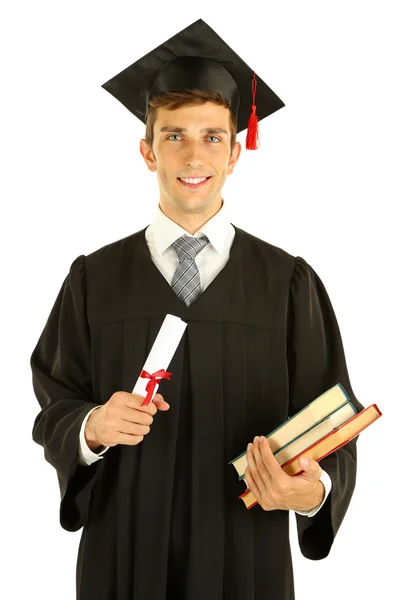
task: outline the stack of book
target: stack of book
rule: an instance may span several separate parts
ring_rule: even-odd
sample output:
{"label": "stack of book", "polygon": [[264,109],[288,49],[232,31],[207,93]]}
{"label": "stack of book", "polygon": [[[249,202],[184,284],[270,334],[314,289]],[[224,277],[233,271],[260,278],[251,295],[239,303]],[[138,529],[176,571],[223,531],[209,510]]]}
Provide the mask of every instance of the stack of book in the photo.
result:
{"label": "stack of book", "polygon": [[[303,471],[299,463],[299,458],[303,455],[310,459],[319,461],[346,444],[382,415],[376,404],[371,405],[359,412],[355,408],[343,386],[338,383],[318,397],[300,411],[269,433],[266,437],[275,458],[286,473],[292,476],[299,474]],[[236,469],[239,479],[245,481],[247,488],[244,493],[239,496],[244,502],[248,510],[258,502],[249,488],[244,476],[247,465],[246,450],[228,463]]]}

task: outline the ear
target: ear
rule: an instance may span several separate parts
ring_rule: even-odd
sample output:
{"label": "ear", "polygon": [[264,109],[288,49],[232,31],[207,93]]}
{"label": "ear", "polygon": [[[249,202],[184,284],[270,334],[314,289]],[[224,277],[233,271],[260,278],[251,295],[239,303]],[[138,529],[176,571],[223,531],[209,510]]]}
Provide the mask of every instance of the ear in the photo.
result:
{"label": "ear", "polygon": [[156,172],[156,166],[155,157],[153,152],[145,139],[141,139],[140,142],[140,151],[146,164],[150,171],[154,172],[155,170]]}
{"label": "ear", "polygon": [[229,161],[227,172],[228,175],[232,174],[232,173],[240,155],[241,151],[241,146],[240,142],[236,142],[230,156]]}

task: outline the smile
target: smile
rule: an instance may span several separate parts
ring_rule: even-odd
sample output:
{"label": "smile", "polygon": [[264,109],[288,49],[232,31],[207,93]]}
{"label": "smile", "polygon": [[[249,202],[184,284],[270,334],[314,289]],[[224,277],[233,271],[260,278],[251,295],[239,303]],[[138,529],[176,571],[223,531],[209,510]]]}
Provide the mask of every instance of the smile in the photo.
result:
{"label": "smile", "polygon": [[194,190],[203,188],[211,177],[206,177],[208,178],[178,178],[178,181],[186,188]]}

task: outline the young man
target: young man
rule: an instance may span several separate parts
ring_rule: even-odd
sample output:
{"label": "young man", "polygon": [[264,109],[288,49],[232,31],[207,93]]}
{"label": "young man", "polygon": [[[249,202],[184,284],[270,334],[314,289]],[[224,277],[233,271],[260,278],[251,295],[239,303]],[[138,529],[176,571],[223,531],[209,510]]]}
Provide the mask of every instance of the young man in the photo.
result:
{"label": "young man", "polygon": [[[310,461],[301,475],[290,477],[279,467],[264,438],[248,450],[247,482],[259,503],[248,512],[238,496],[245,490],[228,462],[241,452],[247,442],[270,431],[336,383],[341,383],[358,411],[362,408],[350,385],[339,328],[324,285],[308,263],[230,224],[222,197],[223,184],[236,165],[242,148],[235,135],[246,127],[254,103],[251,96],[252,70],[200,19],[103,86],[146,123],[146,137],[139,145],[146,166],[158,176],[159,202],[152,225],[73,262],[31,359],[35,392],[42,408],[34,423],[33,439],[45,447],[45,456],[58,472],[61,495],[60,522],[68,532],[83,528],[77,563],[77,598],[105,600],[253,600],[260,597],[281,600],[294,599],[293,573],[289,541],[289,510],[295,511],[301,552],[314,561],[327,556],[353,495],[356,472],[356,439],[319,463]],[[149,407],[141,407],[142,397],[130,393],[167,312],[180,317],[189,324],[169,368],[173,375]],[[262,80],[254,78],[258,118],[263,118],[284,105]]]}

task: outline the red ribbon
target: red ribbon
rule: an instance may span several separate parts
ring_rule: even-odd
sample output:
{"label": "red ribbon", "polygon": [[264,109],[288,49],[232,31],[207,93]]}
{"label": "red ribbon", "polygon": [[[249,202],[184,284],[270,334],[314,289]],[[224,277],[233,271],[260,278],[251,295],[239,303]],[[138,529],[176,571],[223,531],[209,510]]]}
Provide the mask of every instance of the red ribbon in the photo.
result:
{"label": "red ribbon", "polygon": [[140,406],[145,406],[149,404],[152,399],[153,394],[156,384],[160,382],[163,378],[168,380],[172,374],[171,372],[168,372],[162,369],[151,374],[144,370],[141,370],[140,377],[145,378],[150,378],[145,388],[147,392],[148,392],[144,400]]}

